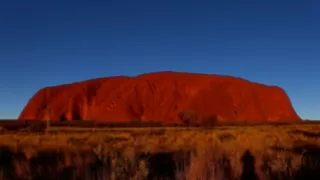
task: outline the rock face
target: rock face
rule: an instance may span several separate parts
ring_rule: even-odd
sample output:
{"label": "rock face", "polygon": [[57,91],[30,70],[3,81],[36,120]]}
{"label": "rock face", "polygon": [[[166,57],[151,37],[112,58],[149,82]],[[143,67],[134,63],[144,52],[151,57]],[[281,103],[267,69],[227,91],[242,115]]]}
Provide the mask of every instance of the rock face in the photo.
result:
{"label": "rock face", "polygon": [[129,77],[123,76],[94,79],[75,83],[40,89],[29,101],[19,116],[19,120],[26,120],[49,119],[53,121],[78,120],[95,120],[113,122],[154,121],[159,121],[167,123],[177,123],[182,122],[178,114],[185,110],[191,110],[197,113],[197,121],[212,116],[218,117],[218,121],[236,121],[259,122],[296,122],[301,120],[294,110],[289,98],[281,88],[274,86],[268,86],[252,82],[239,78],[228,76],[197,74],[170,72],[158,72],[154,73],[144,74],[134,77]]}

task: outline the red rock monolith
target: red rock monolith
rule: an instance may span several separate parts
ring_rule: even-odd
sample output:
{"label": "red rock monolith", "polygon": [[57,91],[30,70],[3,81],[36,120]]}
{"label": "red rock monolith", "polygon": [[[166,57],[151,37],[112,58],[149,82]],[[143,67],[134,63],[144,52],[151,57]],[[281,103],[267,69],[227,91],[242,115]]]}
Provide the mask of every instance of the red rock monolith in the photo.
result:
{"label": "red rock monolith", "polygon": [[179,113],[186,110],[191,110],[197,113],[197,121],[211,116],[218,117],[217,121],[222,121],[231,122],[235,121],[258,122],[296,122],[301,120],[294,110],[289,98],[283,89],[276,86],[269,86],[248,81],[244,79],[229,76],[198,74],[171,72],[158,72],[154,73],[144,74],[134,77],[129,77],[123,76],[94,79],[81,82],[40,89],[29,101],[19,116],[19,120],[35,120],[48,118],[53,121],[72,120],[93,120],[110,122],[155,121],[167,123],[177,123],[182,122],[179,117]]}

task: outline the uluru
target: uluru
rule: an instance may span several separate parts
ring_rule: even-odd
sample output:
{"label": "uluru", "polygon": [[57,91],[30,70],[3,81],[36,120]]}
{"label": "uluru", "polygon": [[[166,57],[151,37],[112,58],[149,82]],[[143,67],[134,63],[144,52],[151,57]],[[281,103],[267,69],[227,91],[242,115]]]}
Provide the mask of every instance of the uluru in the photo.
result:
{"label": "uluru", "polygon": [[133,77],[125,76],[121,76],[101,78],[50,87],[46,87],[39,90],[35,94],[28,102],[19,116],[19,120],[38,120],[45,119],[48,115],[52,121],[85,120],[93,120],[111,122],[130,122],[138,120],[142,122],[146,122],[150,121],[168,123],[178,123],[182,122],[179,113],[189,110],[196,112],[198,121],[211,116],[217,117],[220,122],[297,122],[301,120],[295,111],[288,96],[284,90],[280,87],[261,84],[240,78],[231,76],[188,73],[167,71],[143,74]]}

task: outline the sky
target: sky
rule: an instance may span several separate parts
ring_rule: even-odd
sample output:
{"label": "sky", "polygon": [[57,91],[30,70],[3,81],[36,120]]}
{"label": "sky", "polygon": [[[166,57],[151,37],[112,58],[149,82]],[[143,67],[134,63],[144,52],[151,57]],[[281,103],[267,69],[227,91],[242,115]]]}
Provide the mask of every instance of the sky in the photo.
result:
{"label": "sky", "polygon": [[145,1],[135,0],[78,1],[60,0],[14,0],[6,1],[2,0],[0,4],[0,119],[16,118],[33,94],[39,89],[43,87],[107,76],[127,75],[131,76],[154,71],[177,71],[216,74],[236,76],[260,83],[280,86],[287,92],[296,111],[304,119],[320,119],[320,1],[305,0],[301,1],[271,0],[234,0],[212,0],[208,1],[198,0],[191,1],[185,0],[149,0]]}

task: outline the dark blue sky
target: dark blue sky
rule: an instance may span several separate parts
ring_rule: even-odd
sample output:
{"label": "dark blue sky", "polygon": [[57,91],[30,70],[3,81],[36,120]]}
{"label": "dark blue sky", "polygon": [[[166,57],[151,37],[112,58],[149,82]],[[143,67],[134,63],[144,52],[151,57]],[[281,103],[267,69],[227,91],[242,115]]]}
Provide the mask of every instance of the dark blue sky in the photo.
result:
{"label": "dark blue sky", "polygon": [[244,0],[228,1],[199,1],[151,0],[143,1],[135,0],[125,1],[117,0],[93,1],[41,0],[37,1],[31,0],[8,1],[0,1],[0,118],[16,118],[30,97],[41,87],[105,76],[120,75],[135,75],[146,72],[168,70],[232,75],[241,77],[254,81],[283,87],[289,95],[295,108],[302,118],[320,119],[320,34],[320,1],[302,1],[264,0],[248,1]]}

